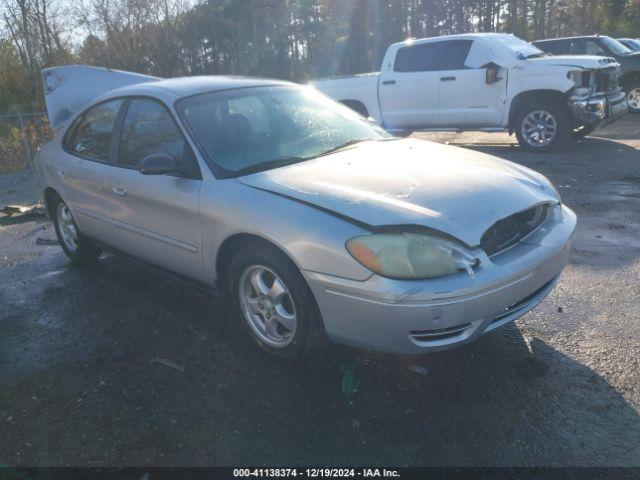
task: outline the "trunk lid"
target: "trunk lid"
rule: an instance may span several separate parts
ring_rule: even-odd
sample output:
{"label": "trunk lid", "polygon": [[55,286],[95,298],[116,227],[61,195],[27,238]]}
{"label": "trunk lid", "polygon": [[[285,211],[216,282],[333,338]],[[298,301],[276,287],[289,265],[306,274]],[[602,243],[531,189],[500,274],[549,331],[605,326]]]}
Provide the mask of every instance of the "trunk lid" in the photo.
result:
{"label": "trunk lid", "polygon": [[157,77],[122,71],[81,65],[71,65],[66,66],[47,68],[42,71],[42,76],[45,100],[50,124],[52,128],[57,129],[75,114],[87,106],[96,98],[103,94],[120,87],[140,83],[161,80]]}

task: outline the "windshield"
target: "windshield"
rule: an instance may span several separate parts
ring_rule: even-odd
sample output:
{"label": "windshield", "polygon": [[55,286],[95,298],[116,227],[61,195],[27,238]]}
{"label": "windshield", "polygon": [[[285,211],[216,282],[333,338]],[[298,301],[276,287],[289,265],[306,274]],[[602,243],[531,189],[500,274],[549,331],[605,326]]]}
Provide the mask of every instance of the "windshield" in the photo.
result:
{"label": "windshield", "polygon": [[633,39],[618,39],[618,41],[627,47],[631,50],[635,52],[640,51],[640,41]]}
{"label": "windshield", "polygon": [[506,34],[497,36],[499,43],[511,50],[517,56],[522,59],[529,58],[533,58],[545,55],[543,51],[539,49],[535,46],[513,35]]}
{"label": "windshield", "polygon": [[197,95],[178,101],[176,105],[202,150],[225,175],[232,176],[272,168],[313,158],[361,141],[389,139],[394,138],[350,109],[324,96],[311,88],[288,86],[271,86],[236,89]]}
{"label": "windshield", "polygon": [[628,48],[618,41],[612,38],[604,36],[606,37],[601,37],[603,43],[612,53],[620,55],[626,55],[634,53]]}

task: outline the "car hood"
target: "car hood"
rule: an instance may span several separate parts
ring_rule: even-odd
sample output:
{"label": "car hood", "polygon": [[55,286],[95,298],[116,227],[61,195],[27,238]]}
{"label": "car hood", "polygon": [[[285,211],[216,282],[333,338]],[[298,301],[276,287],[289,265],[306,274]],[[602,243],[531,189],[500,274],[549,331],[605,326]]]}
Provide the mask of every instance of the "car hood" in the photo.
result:
{"label": "car hood", "polygon": [[554,55],[530,59],[528,61],[536,65],[551,66],[562,66],[583,68],[587,69],[598,68],[605,68],[619,65],[618,64],[615,59],[610,57],[579,55]]}
{"label": "car hood", "polygon": [[465,149],[419,140],[405,139],[389,141],[369,141],[323,157],[238,178],[241,183],[310,204],[371,226],[422,225],[454,236],[471,246],[479,245],[483,233],[498,220],[543,202],[557,202],[555,191],[544,176],[526,168],[488,155]]}

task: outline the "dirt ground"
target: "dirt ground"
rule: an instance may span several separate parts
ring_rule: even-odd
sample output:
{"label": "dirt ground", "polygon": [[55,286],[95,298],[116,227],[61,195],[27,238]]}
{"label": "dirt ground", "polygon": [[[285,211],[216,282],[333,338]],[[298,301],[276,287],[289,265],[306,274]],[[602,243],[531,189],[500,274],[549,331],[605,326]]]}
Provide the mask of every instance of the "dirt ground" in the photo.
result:
{"label": "dirt ground", "polygon": [[0,464],[11,465],[409,465],[521,465],[640,466],[640,117],[630,117],[582,141],[563,154],[535,155],[524,153],[505,134],[420,134],[416,136],[480,150],[538,169],[557,184],[564,200],[580,217],[572,259],[556,288],[539,307],[516,322],[458,350],[418,357],[376,355],[335,346],[309,363],[288,364],[267,359],[236,333],[226,304],[169,280],[148,269],[108,256],[95,269],[71,269],[59,246],[36,244],[37,239],[53,239],[52,226],[42,218],[0,218]]}

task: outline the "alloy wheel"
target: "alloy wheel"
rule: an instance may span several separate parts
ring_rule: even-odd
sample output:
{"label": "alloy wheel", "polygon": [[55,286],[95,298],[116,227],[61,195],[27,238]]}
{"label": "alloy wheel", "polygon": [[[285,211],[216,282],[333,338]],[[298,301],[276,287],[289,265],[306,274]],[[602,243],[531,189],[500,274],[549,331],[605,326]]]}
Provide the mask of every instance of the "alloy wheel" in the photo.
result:
{"label": "alloy wheel", "polygon": [[78,231],[70,211],[64,202],[59,202],[57,208],[57,219],[61,240],[69,251],[73,253],[78,249]]}
{"label": "alloy wheel", "polygon": [[284,348],[292,342],[297,328],[297,317],[291,293],[284,282],[274,271],[263,265],[253,265],[246,268],[240,277],[239,284],[239,293],[243,316],[248,325],[259,340],[272,347],[279,348]]}
{"label": "alloy wheel", "polygon": [[538,148],[548,146],[554,139],[558,130],[558,125],[554,116],[549,112],[545,110],[535,110],[526,115],[521,124],[521,130],[522,136],[529,146]]}
{"label": "alloy wheel", "polygon": [[635,88],[634,88],[627,93],[627,103],[630,109],[635,110],[640,110],[640,86]]}

